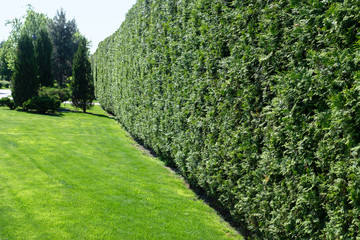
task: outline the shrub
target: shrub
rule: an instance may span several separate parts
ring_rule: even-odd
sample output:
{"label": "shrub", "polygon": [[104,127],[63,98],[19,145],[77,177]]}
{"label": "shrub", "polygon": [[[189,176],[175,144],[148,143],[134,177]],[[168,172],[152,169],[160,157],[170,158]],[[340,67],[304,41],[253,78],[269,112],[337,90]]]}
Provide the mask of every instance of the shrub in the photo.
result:
{"label": "shrub", "polygon": [[0,106],[6,106],[10,108],[11,110],[15,109],[15,105],[12,99],[5,97],[7,98],[1,98],[0,101]]}
{"label": "shrub", "polygon": [[54,112],[59,108],[60,108],[61,103],[59,100],[52,98],[48,96],[35,96],[28,100],[23,104],[23,109],[28,110],[35,110],[38,112],[43,114],[47,112]]}
{"label": "shrub", "polygon": [[51,98],[53,98],[59,100],[60,102],[64,102],[70,99],[71,93],[70,95],[70,90],[67,88],[57,88],[45,87],[41,87],[38,92],[38,95],[41,96],[48,96]]}
{"label": "shrub", "polygon": [[173,161],[189,182],[202,188],[232,215],[233,221],[240,223],[256,237],[262,239],[355,239],[360,237],[360,175],[359,152],[360,146],[360,48],[359,34],[360,28],[360,7],[357,1],[325,1],[193,0],[176,1],[162,0],[139,0],[129,12],[119,30],[101,43],[93,57],[93,72],[97,99],[108,112],[113,112],[130,133],[161,156]]}

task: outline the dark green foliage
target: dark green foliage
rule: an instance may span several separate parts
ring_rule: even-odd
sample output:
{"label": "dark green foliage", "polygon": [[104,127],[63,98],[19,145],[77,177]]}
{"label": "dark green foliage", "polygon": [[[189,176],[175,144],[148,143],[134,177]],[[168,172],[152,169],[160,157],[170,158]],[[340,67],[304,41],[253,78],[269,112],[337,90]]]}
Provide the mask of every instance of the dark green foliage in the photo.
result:
{"label": "dark green foliage", "polygon": [[71,76],[72,70],[72,62],[76,51],[78,46],[78,42],[74,35],[78,32],[77,27],[75,20],[67,21],[65,12],[62,8],[50,23],[49,26],[50,35],[52,40],[53,45],[53,49],[52,64],[54,76],[58,84],[62,87],[64,84],[66,79]]}
{"label": "dark green foliage", "polygon": [[5,97],[7,98],[1,98],[0,101],[0,106],[6,106],[10,108],[11,110],[15,109],[15,105],[13,100],[9,98]]}
{"label": "dark green foliage", "polygon": [[52,50],[52,44],[48,34],[47,30],[43,29],[42,28],[36,36],[36,42],[35,47],[36,55],[36,59],[38,67],[38,77],[39,85],[42,86],[47,86],[45,87],[53,86],[54,82],[52,74],[51,60]]}
{"label": "dark green foliage", "polygon": [[12,87],[12,95],[16,106],[22,106],[23,103],[32,97],[37,95],[37,91],[39,85],[37,77],[37,66],[34,51],[34,47],[31,39],[27,34],[22,34],[18,42],[18,46],[16,51],[15,68]]}
{"label": "dark green foliage", "polygon": [[47,112],[54,112],[59,108],[60,108],[61,103],[59,100],[52,98],[48,96],[35,96],[23,103],[23,109],[28,110],[35,110],[39,113],[43,114]]}
{"label": "dark green foliage", "polygon": [[48,96],[55,99],[60,100],[58,101],[63,102],[69,100],[71,96],[70,91],[68,88],[57,88],[45,87],[41,87],[38,92],[38,95],[41,96]]}
{"label": "dark green foliage", "polygon": [[360,146],[360,42],[358,38],[360,30],[360,6],[358,1],[260,1],[186,0],[182,1],[166,0],[139,0],[128,14],[126,20],[118,31],[102,42],[93,57],[94,74],[96,95],[104,109],[115,114],[117,118],[133,135],[166,159],[172,159],[181,172],[189,182],[202,188],[231,214],[234,221],[241,223],[258,239],[354,239],[360,237],[360,166],[359,162]]}
{"label": "dark green foliage", "polygon": [[87,46],[87,42],[85,38],[81,38],[78,49],[74,57],[73,64],[73,78],[70,86],[71,90],[71,96],[72,104],[77,108],[81,108],[84,113],[93,106],[91,102],[95,99],[94,94],[94,87],[91,66],[89,59],[89,52]]}

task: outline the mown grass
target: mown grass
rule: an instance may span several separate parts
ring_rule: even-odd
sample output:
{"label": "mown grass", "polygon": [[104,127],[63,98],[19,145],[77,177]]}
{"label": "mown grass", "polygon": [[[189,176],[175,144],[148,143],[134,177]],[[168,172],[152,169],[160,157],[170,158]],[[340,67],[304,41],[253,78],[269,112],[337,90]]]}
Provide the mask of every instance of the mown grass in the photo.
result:
{"label": "mown grass", "polygon": [[197,198],[195,194],[185,186],[183,180],[164,167],[162,162],[145,154],[137,149],[134,142],[120,126],[97,106],[89,114],[66,112],[55,115],[41,115],[0,108],[0,239],[242,239],[239,235],[210,208]]}

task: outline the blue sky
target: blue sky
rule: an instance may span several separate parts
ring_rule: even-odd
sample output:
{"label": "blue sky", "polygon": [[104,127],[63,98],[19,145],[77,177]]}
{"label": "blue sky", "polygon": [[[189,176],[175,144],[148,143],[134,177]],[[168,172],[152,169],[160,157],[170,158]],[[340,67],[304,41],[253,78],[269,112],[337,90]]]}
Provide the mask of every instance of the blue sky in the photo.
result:
{"label": "blue sky", "polygon": [[56,15],[56,11],[62,7],[66,13],[67,19],[71,19],[75,18],[78,27],[81,33],[91,40],[93,45],[91,51],[92,53],[96,50],[98,43],[116,31],[124,20],[127,12],[136,2],[136,0],[88,0],[90,1],[78,0],[10,0],[0,6],[0,41],[7,39],[11,28],[5,26],[6,20],[10,20],[16,17],[19,18],[26,14],[27,4],[31,4],[36,12],[45,13],[48,17],[52,18]]}

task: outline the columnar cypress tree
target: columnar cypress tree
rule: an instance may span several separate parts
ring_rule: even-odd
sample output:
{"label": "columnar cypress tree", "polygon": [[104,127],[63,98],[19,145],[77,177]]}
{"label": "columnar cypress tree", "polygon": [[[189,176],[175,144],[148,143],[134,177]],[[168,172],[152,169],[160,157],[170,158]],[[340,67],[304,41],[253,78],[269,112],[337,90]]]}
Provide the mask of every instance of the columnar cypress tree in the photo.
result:
{"label": "columnar cypress tree", "polygon": [[12,93],[13,98],[16,106],[21,106],[26,101],[37,94],[38,86],[37,71],[37,67],[36,60],[34,52],[34,47],[31,39],[27,34],[22,34],[18,42],[18,47],[17,47],[15,63],[15,68],[13,80]]}
{"label": "columnar cypress tree", "polygon": [[92,107],[92,101],[95,99],[94,94],[94,88],[92,76],[91,65],[89,60],[87,44],[86,40],[87,39],[83,38],[80,40],[80,44],[76,53],[74,57],[73,64],[73,80],[71,83],[72,99],[72,103],[75,107],[80,108],[85,112]]}
{"label": "columnar cypress tree", "polygon": [[36,59],[38,67],[38,75],[39,85],[49,87],[53,85],[52,67],[51,63],[52,45],[48,32],[44,29],[42,29],[36,37],[37,37],[36,42]]}

